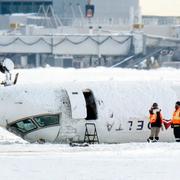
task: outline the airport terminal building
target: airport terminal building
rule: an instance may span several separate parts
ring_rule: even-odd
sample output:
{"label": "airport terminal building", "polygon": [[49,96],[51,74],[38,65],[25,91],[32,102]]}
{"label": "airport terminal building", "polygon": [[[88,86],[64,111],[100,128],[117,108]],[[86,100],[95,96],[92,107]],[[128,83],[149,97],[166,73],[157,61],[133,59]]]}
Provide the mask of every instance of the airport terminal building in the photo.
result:
{"label": "airport terminal building", "polygon": [[[134,7],[132,8],[137,9],[139,5],[139,0],[91,0],[90,2],[93,6],[94,4],[94,17],[97,18],[102,18],[106,17],[111,18],[118,18],[122,17],[121,18],[129,17],[129,12],[131,7]],[[70,17],[75,16],[77,17],[81,15],[81,10],[85,15],[85,5],[86,5],[88,1],[86,0],[53,0],[54,8],[57,13],[62,17]],[[80,8],[79,6],[80,4]]]}
{"label": "airport terminal building", "polygon": [[[29,13],[38,12],[39,7],[42,5],[46,6],[45,7],[52,4],[57,14],[61,17],[70,17],[74,16],[78,17],[85,13],[85,6],[88,2],[87,0],[0,0],[0,14],[24,13]],[[139,0],[93,0],[89,2],[94,5],[95,11],[94,16],[97,17],[106,17],[104,16],[111,17],[128,17],[129,15],[129,11],[130,7],[134,7],[134,9],[137,9],[139,4]]]}
{"label": "airport terminal building", "polygon": [[[85,67],[102,65],[103,66],[111,66],[133,52],[136,52],[133,47],[132,41],[130,41],[129,34],[135,27],[137,31],[142,31],[148,34],[153,34],[167,37],[171,36],[174,37],[180,37],[180,27],[175,25],[179,23],[179,17],[164,17],[146,16],[142,17],[139,6],[139,0],[0,0],[0,19],[1,23],[0,32],[3,38],[7,38],[7,42],[2,42],[1,46],[6,50],[6,46],[12,50],[10,51],[1,50],[0,59],[4,59],[4,57],[11,57],[18,67],[36,67],[48,64],[52,66],[73,67]],[[98,35],[101,33],[109,36],[112,35],[116,36],[117,32],[123,32],[122,36],[128,36],[126,39],[113,39],[115,45],[121,46],[121,48],[118,47],[117,51],[112,51],[115,49],[107,48],[104,44],[105,40],[98,41],[94,40],[90,35]],[[68,35],[68,43],[64,39],[62,42],[56,39],[55,41],[44,41],[44,39],[37,40],[32,42],[26,39],[29,36],[45,36],[54,35]],[[36,49],[36,52],[34,49],[26,51],[19,50],[17,54],[11,46],[13,44],[23,43],[30,47],[37,43],[45,44],[47,48],[42,48],[43,50]],[[88,46],[83,46],[83,52],[71,51],[66,50],[74,48],[79,44],[86,42],[88,37]],[[83,40],[77,41],[70,36],[76,35],[88,36]],[[14,40],[11,40],[12,37],[20,34],[24,36],[25,40],[19,40],[19,37]],[[65,44],[71,43],[68,47],[64,46],[58,49],[57,46],[65,42]],[[44,6],[44,14],[39,12],[40,7]],[[93,43],[94,53],[89,51]],[[112,47],[109,43],[107,46]],[[85,53],[84,48],[88,52]],[[102,49],[105,51],[102,54]],[[143,39],[139,41],[142,42]],[[96,48],[101,46],[101,48]]]}

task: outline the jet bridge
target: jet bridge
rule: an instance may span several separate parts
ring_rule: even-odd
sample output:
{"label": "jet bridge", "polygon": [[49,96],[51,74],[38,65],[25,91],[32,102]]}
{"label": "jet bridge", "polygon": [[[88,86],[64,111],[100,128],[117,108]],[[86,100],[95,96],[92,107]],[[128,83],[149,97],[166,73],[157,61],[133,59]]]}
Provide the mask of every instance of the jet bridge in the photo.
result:
{"label": "jet bridge", "polygon": [[[163,37],[146,34],[140,31],[136,32],[130,32],[108,33],[106,34],[102,33],[76,34],[73,33],[69,34],[55,34],[39,35],[35,34],[27,35],[12,35],[8,34],[4,35],[0,35],[0,55],[15,54],[47,54],[61,56],[78,56],[82,57],[89,56],[95,56],[101,58],[102,56],[121,57],[128,57],[114,66],[117,67],[133,67],[148,57],[158,53],[164,48],[173,48],[179,46],[180,42],[180,39],[177,38]],[[148,52],[147,49],[152,49],[157,49],[152,52]],[[36,58],[37,62],[40,60]]]}
{"label": "jet bridge", "polygon": [[78,34],[76,35],[67,35],[48,35],[47,36],[31,35],[26,36],[10,35],[0,36],[0,53],[20,53],[24,54],[31,53],[42,53],[47,54],[45,53],[60,55],[82,55],[80,56],[89,55],[93,55],[101,57],[103,55],[108,56],[127,55],[130,51],[132,39],[133,38],[132,34],[116,35],[110,34],[112,35],[97,35],[99,34],[91,35]]}

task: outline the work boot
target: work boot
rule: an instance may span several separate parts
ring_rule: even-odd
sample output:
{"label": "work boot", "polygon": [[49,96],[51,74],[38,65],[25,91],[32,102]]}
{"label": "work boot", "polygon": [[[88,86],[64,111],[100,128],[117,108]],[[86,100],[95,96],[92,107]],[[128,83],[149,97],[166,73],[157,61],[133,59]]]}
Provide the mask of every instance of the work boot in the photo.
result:
{"label": "work boot", "polygon": [[159,141],[159,137],[155,137],[154,141],[152,142],[158,142]]}
{"label": "work boot", "polygon": [[149,137],[147,140],[147,142],[150,142],[148,143],[153,142],[153,137]]}
{"label": "work boot", "polygon": [[176,138],[176,142],[180,142],[180,138]]}

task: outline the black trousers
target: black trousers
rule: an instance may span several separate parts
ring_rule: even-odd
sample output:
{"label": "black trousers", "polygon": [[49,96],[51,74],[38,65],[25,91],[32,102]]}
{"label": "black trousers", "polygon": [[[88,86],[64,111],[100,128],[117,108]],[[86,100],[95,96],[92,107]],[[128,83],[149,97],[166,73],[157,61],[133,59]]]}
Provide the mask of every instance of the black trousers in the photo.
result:
{"label": "black trousers", "polygon": [[176,141],[176,142],[180,142],[180,126],[178,127],[174,127],[174,134]]}

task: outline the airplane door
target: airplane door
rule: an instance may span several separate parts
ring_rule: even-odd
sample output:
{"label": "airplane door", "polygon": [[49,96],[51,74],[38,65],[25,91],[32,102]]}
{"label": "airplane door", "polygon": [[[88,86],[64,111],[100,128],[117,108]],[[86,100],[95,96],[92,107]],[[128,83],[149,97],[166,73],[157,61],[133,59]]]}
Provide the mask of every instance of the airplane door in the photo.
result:
{"label": "airplane door", "polygon": [[86,104],[85,99],[83,93],[80,89],[74,88],[70,88],[66,89],[66,90],[69,97],[71,107],[72,115],[72,119],[83,119],[81,118],[85,119],[87,116]]}

